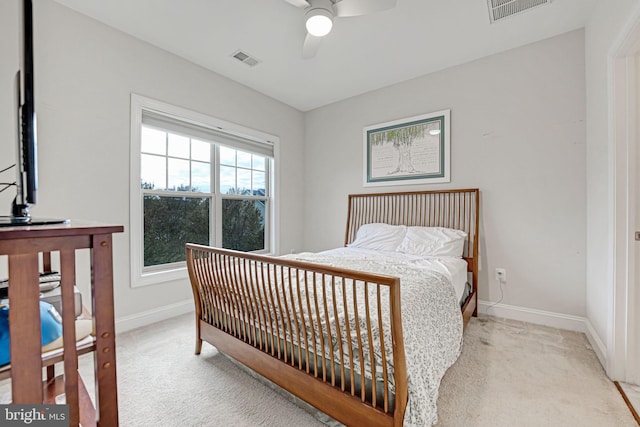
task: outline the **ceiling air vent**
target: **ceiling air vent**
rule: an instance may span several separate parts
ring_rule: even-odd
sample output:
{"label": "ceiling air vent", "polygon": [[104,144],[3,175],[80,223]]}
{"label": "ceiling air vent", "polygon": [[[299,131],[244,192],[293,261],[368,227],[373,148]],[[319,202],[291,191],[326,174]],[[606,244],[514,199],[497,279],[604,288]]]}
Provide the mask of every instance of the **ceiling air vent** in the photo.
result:
{"label": "ceiling air vent", "polygon": [[488,0],[489,14],[491,23],[495,22],[514,15],[518,14],[536,7],[551,3],[552,0]]}
{"label": "ceiling air vent", "polygon": [[253,67],[259,63],[261,62],[261,61],[245,52],[241,50],[238,50],[232,54],[232,57],[245,64],[251,67]]}

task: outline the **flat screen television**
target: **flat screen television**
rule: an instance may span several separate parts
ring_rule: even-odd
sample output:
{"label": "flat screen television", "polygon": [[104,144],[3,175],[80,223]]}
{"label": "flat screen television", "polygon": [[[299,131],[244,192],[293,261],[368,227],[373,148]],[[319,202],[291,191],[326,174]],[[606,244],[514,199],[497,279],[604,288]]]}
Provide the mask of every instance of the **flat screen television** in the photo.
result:
{"label": "flat screen television", "polygon": [[37,144],[37,137],[36,116],[34,94],[33,27],[33,11],[32,0],[23,0],[23,35],[22,39],[23,49],[22,70],[17,73],[17,89],[18,95],[17,100],[18,138],[15,188],[16,194],[11,207],[11,215],[0,217],[0,226],[38,225],[64,223],[69,220],[44,218],[32,218],[29,211],[29,206],[37,203],[38,185]]}

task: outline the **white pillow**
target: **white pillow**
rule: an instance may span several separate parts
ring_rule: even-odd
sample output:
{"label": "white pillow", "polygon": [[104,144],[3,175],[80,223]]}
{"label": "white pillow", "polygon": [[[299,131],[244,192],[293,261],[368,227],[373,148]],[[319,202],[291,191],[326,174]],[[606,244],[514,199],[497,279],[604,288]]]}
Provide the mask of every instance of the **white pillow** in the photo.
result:
{"label": "white pillow", "polygon": [[347,246],[385,251],[396,251],[402,241],[406,233],[407,227],[403,225],[392,225],[381,223],[372,223],[363,225],[357,230],[356,239]]}
{"label": "white pillow", "polygon": [[403,240],[396,251],[419,256],[443,256],[462,257],[467,233],[459,230],[441,227],[408,227],[408,228]]}

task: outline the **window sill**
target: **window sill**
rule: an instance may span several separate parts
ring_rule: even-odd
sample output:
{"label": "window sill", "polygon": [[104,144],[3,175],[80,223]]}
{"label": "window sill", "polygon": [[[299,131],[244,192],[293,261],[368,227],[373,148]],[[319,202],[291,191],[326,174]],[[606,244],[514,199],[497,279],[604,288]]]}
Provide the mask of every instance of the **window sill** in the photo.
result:
{"label": "window sill", "polygon": [[186,265],[157,271],[145,272],[132,279],[132,287],[135,288],[153,285],[173,281],[189,279]]}

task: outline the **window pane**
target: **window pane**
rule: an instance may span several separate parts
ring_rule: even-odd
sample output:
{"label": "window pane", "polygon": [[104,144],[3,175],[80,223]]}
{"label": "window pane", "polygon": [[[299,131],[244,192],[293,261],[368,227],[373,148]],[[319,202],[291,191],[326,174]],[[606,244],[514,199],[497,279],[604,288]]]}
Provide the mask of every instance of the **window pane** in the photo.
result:
{"label": "window pane", "polygon": [[244,152],[240,151],[237,151],[237,166],[249,169],[251,168],[251,154],[249,153]]}
{"label": "window pane", "polygon": [[263,172],[253,171],[253,184],[252,189],[254,195],[266,195],[266,188],[265,173]]}
{"label": "window pane", "polygon": [[251,171],[244,169],[237,169],[237,189],[236,194],[251,194]]}
{"label": "window pane", "polygon": [[166,187],[166,158],[159,156],[145,154],[141,154],[141,188],[146,189],[164,190]]}
{"label": "window pane", "polygon": [[252,164],[252,168],[255,170],[265,171],[265,167],[266,161],[265,157],[254,155],[252,155],[252,159],[253,163]]}
{"label": "window pane", "polygon": [[179,135],[173,134],[169,134],[168,139],[168,155],[170,156],[183,158],[188,159],[190,154],[189,139],[190,138]]}
{"label": "window pane", "polygon": [[147,127],[143,125],[141,129],[141,152],[163,155],[166,155],[166,132]]}
{"label": "window pane", "polygon": [[191,175],[192,186],[191,191],[198,192],[211,192],[210,177],[210,164],[201,162],[192,162],[192,168]]}
{"label": "window pane", "polygon": [[191,144],[191,159],[196,160],[207,162],[211,162],[210,148],[211,150],[211,144],[206,142],[201,141],[192,139]]}
{"label": "window pane", "polygon": [[165,197],[146,195],[144,199],[144,266],[148,266],[185,261],[185,243],[209,244],[209,218],[210,202],[209,198]]}
{"label": "window pane", "polygon": [[236,150],[221,146],[219,151],[220,153],[220,164],[232,166],[236,166]]}
{"label": "window pane", "polygon": [[176,191],[189,191],[189,160],[184,160],[169,158],[168,161],[168,189]]}
{"label": "window pane", "polygon": [[224,166],[220,166],[220,190],[221,194],[231,194],[235,192],[235,173],[236,169],[233,167]]}
{"label": "window pane", "polygon": [[259,201],[222,199],[222,228],[223,230],[222,243],[223,248],[245,251],[263,250],[265,246],[265,201]]}

